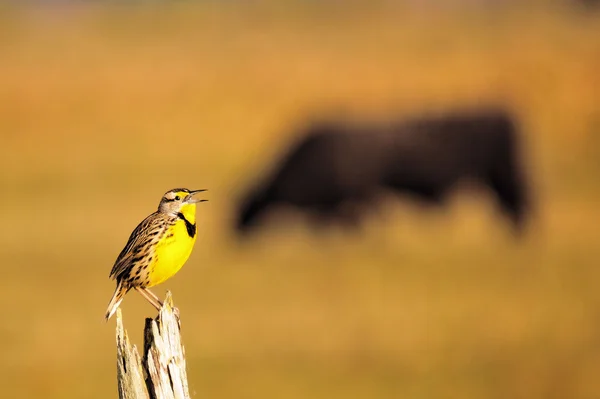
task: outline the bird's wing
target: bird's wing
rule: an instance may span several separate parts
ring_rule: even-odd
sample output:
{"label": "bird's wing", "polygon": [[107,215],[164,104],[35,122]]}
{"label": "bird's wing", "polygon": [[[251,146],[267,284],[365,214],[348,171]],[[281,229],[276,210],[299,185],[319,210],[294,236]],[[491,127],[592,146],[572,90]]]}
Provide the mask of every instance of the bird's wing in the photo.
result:
{"label": "bird's wing", "polygon": [[127,243],[117,258],[109,276],[111,278],[116,278],[128,269],[132,261],[134,261],[136,255],[144,252],[143,249],[154,239],[160,237],[166,226],[166,223],[158,223],[162,215],[157,212],[155,212],[142,221],[134,230],[131,234]]}

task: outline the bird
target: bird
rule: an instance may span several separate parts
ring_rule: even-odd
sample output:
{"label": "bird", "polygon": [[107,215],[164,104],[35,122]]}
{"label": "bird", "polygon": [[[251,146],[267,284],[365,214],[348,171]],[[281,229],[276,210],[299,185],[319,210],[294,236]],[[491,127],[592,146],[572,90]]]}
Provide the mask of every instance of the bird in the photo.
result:
{"label": "bird", "polygon": [[166,192],[163,196],[156,211],[144,219],[132,232],[127,243],[118,256],[110,273],[109,278],[116,280],[116,288],[112,297],[109,302],[105,317],[107,322],[116,311],[124,297],[131,289],[135,289],[159,311],[162,306],[162,302],[149,288],[158,285],[175,275],[187,261],[193,249],[197,236],[196,213],[196,204],[208,200],[196,198],[197,194],[207,189],[191,190],[184,188],[176,188]]}

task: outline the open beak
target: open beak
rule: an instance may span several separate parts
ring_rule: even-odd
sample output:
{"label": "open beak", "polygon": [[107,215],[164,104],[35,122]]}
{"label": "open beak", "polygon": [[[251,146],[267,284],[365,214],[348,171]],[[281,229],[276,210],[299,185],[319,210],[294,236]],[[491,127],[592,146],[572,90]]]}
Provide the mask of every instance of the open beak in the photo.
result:
{"label": "open beak", "polygon": [[201,190],[196,190],[190,191],[190,192],[186,198],[185,202],[188,203],[194,203],[205,202],[209,200],[204,199],[200,199],[194,198],[195,195],[201,192],[204,192],[208,190],[204,189],[199,189]]}

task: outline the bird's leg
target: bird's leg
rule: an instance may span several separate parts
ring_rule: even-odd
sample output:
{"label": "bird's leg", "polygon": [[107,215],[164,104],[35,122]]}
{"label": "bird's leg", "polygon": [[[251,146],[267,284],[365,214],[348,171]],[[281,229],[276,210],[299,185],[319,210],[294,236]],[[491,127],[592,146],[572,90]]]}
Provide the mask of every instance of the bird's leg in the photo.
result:
{"label": "bird's leg", "polygon": [[155,294],[147,288],[146,287],[141,289],[143,290],[148,294],[157,302],[161,304],[161,308],[163,304],[163,303],[156,294]]}
{"label": "bird's leg", "polygon": [[[163,303],[154,293],[147,288],[136,288],[140,294],[141,294],[156,307],[156,303],[160,304],[160,307],[157,307],[157,310],[161,310]],[[179,325],[180,323],[180,315],[179,310],[178,308],[173,306],[173,312],[177,319],[178,323]]]}
{"label": "bird's leg", "polygon": [[[156,299],[162,306],[162,301],[153,293],[147,288],[144,288],[145,291]],[[178,320],[179,322],[179,310],[177,307],[173,306],[172,308],[174,314]]]}
{"label": "bird's leg", "polygon": [[148,290],[144,288],[139,287],[135,287],[136,290],[147,300],[148,300],[159,312],[162,307],[162,302],[152,293]]}

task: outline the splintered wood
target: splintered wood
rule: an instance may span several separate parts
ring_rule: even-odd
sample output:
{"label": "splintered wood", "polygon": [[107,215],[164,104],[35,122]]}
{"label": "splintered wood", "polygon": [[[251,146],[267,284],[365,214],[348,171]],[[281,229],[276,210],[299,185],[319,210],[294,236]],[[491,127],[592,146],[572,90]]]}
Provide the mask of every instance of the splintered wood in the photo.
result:
{"label": "splintered wood", "polygon": [[144,331],[144,356],[141,358],[135,345],[131,346],[127,333],[123,327],[121,309],[117,310],[116,316],[117,320],[116,336],[117,346],[117,370],[119,399],[138,399],[142,398],[159,399],[190,399],[187,380],[185,356],[184,348],[181,341],[178,311],[173,306],[171,294],[167,292],[166,298],[156,320],[146,319]]}

